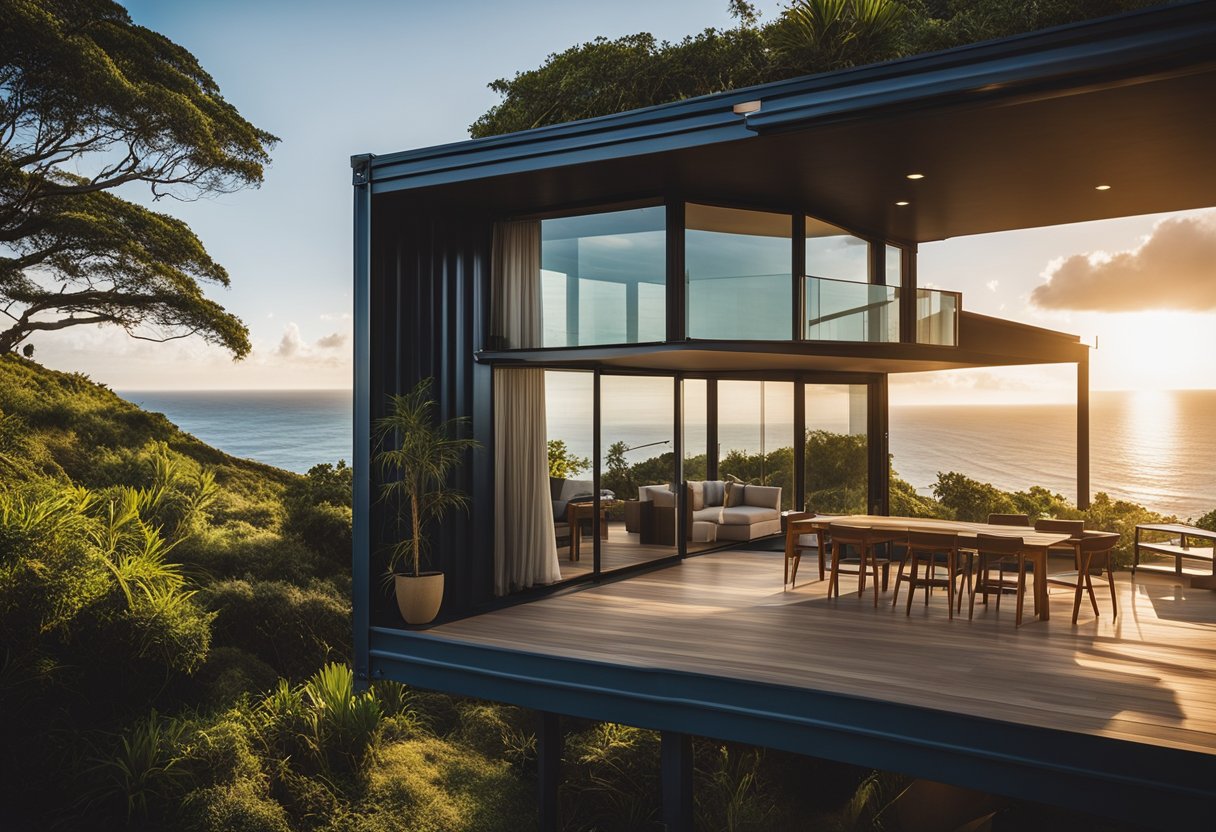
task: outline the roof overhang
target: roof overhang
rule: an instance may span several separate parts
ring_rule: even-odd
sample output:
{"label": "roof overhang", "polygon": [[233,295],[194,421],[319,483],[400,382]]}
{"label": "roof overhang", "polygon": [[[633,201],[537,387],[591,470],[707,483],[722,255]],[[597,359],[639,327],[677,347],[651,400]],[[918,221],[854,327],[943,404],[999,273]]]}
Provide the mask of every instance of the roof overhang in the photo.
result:
{"label": "roof overhang", "polygon": [[[870,66],[787,81],[589,120],[369,159],[369,174],[375,194],[399,193],[409,201],[501,215],[667,194],[809,211],[854,229],[906,242],[1216,205],[1216,169],[1209,152],[1216,122],[1216,3],[1194,1]],[[760,110],[744,116],[733,112],[734,104],[761,100]],[[904,178],[911,171],[926,174],[918,183]]]}

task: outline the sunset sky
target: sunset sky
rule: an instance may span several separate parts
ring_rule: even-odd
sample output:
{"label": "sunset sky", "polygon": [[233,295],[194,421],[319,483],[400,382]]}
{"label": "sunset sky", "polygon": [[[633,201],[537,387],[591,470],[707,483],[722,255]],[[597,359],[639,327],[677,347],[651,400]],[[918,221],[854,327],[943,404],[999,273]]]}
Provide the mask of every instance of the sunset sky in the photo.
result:
{"label": "sunset sky", "polygon": [[[232,277],[232,289],[214,295],[249,325],[255,350],[247,360],[235,364],[220,351],[190,340],[158,345],[131,340],[118,330],[83,329],[35,336],[36,358],[53,367],[81,370],[117,389],[198,388],[205,389],[347,387],[350,381],[351,189],[348,156],[361,152],[383,153],[465,139],[468,125],[498,100],[486,83],[541,64],[547,54],[600,35],[615,37],[644,30],[672,40],[706,27],[730,25],[725,0],[619,0],[615,3],[521,1],[513,2],[244,2],[221,0],[193,4],[133,1],[126,4],[136,22],[161,32],[192,51],[246,118],[283,138],[262,189],[191,203],[162,202],[158,207],[188,221]],[[964,292],[963,308],[1078,334],[1098,347],[1091,364],[1093,389],[1216,388],[1216,209],[956,239],[921,246],[921,283]],[[892,380],[894,403],[958,400],[1071,400],[1075,387],[1072,367],[936,374]],[[757,5],[770,20],[780,4],[764,1]],[[130,187],[123,195],[146,202],[147,191]]]}

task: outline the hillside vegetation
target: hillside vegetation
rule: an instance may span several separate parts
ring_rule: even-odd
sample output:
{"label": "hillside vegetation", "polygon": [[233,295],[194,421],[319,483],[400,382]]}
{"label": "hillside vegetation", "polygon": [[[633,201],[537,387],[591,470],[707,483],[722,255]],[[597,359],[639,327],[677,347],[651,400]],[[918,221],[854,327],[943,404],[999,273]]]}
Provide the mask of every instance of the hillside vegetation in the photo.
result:
{"label": "hillside vegetation", "polygon": [[[0,790],[6,828],[185,830],[212,832],[510,830],[533,829],[536,750],[533,715],[520,709],[429,693],[386,682],[357,693],[350,668],[350,468],[323,462],[303,476],[227,456],[79,374],[64,374],[9,354],[0,358]],[[920,788],[906,779],[806,757],[695,740],[697,828],[704,830],[899,829],[899,797]],[[658,734],[625,726],[568,720],[561,795],[563,829],[632,831],[659,828]],[[911,509],[966,515],[991,508],[1069,509],[1041,489],[1010,495],[950,473],[939,478],[938,499],[921,498]],[[1029,829],[1070,819],[1035,807],[988,800],[986,811],[999,811],[1000,829]],[[1099,500],[1111,522],[1125,524],[1142,508]],[[841,465],[856,449],[842,436]]]}

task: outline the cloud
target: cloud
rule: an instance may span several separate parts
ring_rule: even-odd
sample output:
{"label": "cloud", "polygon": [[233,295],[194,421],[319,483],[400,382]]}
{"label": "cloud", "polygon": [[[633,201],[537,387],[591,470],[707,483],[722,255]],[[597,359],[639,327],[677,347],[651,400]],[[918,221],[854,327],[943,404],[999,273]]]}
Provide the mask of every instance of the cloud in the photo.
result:
{"label": "cloud", "polygon": [[995,293],[999,285],[999,280],[996,279],[992,279],[985,284],[988,290]]}
{"label": "cloud", "polygon": [[1044,275],[1048,281],[1035,288],[1031,295],[1032,303],[1042,308],[1108,312],[1171,309],[1198,311],[1216,309],[1216,210],[1201,215],[1170,218],[1157,223],[1138,248],[1109,255],[1101,251],[1075,255],[1049,263]]}
{"label": "cloud", "polygon": [[274,350],[274,355],[284,358],[291,358],[301,353],[305,346],[300,334],[299,326],[293,322],[287,325],[277,347]]}
{"label": "cloud", "polygon": [[323,349],[337,349],[343,346],[347,340],[347,335],[339,332],[335,332],[320,338],[316,341],[316,345]]}

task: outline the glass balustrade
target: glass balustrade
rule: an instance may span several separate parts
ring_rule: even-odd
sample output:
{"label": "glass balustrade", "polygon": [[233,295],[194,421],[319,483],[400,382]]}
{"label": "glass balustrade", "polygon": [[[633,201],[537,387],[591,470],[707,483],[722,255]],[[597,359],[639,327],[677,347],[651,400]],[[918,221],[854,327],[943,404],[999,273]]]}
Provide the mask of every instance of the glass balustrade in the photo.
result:
{"label": "glass balustrade", "polygon": [[808,276],[805,280],[805,326],[804,337],[809,340],[842,341],[861,341],[887,343],[899,342],[899,290],[895,287]]}
{"label": "glass balustrade", "polygon": [[917,289],[917,308],[916,313],[917,343],[926,344],[952,346],[958,346],[958,321],[961,304],[961,293],[932,289]]}

